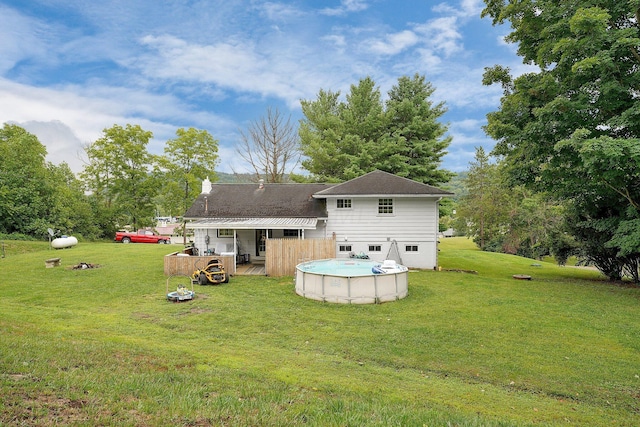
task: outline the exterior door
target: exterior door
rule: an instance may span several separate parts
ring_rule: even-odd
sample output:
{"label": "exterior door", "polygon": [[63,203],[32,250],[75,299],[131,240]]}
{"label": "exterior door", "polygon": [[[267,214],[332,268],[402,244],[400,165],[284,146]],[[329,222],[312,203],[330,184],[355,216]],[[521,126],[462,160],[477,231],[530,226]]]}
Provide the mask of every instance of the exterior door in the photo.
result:
{"label": "exterior door", "polygon": [[266,248],[267,230],[261,229],[257,230],[256,231],[256,251],[255,255],[258,257],[265,257],[266,252]]}

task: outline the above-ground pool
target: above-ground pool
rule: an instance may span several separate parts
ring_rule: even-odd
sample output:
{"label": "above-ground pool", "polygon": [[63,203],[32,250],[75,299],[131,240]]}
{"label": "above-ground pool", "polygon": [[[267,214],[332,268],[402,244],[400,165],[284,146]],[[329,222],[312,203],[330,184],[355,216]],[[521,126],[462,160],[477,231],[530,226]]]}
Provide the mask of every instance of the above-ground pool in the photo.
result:
{"label": "above-ground pool", "polygon": [[[310,299],[338,303],[368,304],[392,301],[406,297],[408,293],[408,268],[388,261],[384,263],[370,260],[354,259],[327,259],[301,263],[296,266],[295,289],[297,294]],[[375,274],[372,269],[379,269],[380,266],[389,266],[384,274]]]}

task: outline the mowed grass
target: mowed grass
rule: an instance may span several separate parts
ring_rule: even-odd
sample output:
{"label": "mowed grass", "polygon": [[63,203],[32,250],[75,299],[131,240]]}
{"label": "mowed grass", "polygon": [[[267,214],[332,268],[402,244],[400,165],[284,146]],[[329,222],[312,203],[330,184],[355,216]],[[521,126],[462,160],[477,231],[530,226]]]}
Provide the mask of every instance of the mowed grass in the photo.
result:
{"label": "mowed grass", "polygon": [[[50,251],[46,244],[18,245],[0,260],[0,425],[227,426],[527,426],[531,425],[632,426],[640,424],[640,288],[607,282],[595,271],[555,265],[507,255],[480,252],[465,238],[442,239],[440,261],[442,271],[410,271],[408,298],[379,305],[337,305],[308,300],[296,295],[292,277],[233,277],[228,285],[195,287],[197,297],[192,302],[172,303],[166,300],[167,279],[163,273],[163,256],[176,247],[82,242],[72,249]],[[45,269],[44,259],[62,257],[62,267]],[[101,266],[87,271],[68,268],[83,261]],[[513,280],[513,274],[531,274],[532,281]],[[170,291],[188,279],[170,278]]]}

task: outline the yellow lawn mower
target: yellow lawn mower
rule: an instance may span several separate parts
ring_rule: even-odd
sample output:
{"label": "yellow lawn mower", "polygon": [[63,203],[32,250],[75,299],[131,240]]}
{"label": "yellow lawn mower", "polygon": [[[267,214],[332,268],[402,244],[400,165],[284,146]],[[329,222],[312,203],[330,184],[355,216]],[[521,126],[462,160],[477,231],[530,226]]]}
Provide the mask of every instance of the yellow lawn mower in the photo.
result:
{"label": "yellow lawn mower", "polygon": [[213,284],[228,283],[229,281],[229,277],[226,273],[221,260],[217,259],[212,259],[207,264],[205,268],[201,270],[195,270],[191,277],[193,283],[197,283],[201,285]]}

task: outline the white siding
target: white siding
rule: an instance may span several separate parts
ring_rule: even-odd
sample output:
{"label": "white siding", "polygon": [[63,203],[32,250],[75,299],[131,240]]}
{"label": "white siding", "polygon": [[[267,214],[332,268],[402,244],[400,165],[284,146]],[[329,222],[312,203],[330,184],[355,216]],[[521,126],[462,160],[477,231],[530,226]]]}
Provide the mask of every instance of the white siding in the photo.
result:
{"label": "white siding", "polygon": [[[397,243],[399,252],[403,263],[409,267],[430,269],[437,266],[438,202],[434,199],[398,197],[393,198],[393,214],[378,214],[378,197],[373,198],[351,198],[351,209],[336,209],[336,198],[327,199],[328,220],[327,225],[327,235],[331,236],[335,232],[338,247],[350,245],[353,252],[357,253],[364,252],[372,258],[381,260],[386,257],[394,239]],[[381,245],[381,252],[369,252],[369,245]],[[405,252],[406,245],[419,247],[417,252]],[[338,256],[348,256],[348,252],[338,252]]]}

